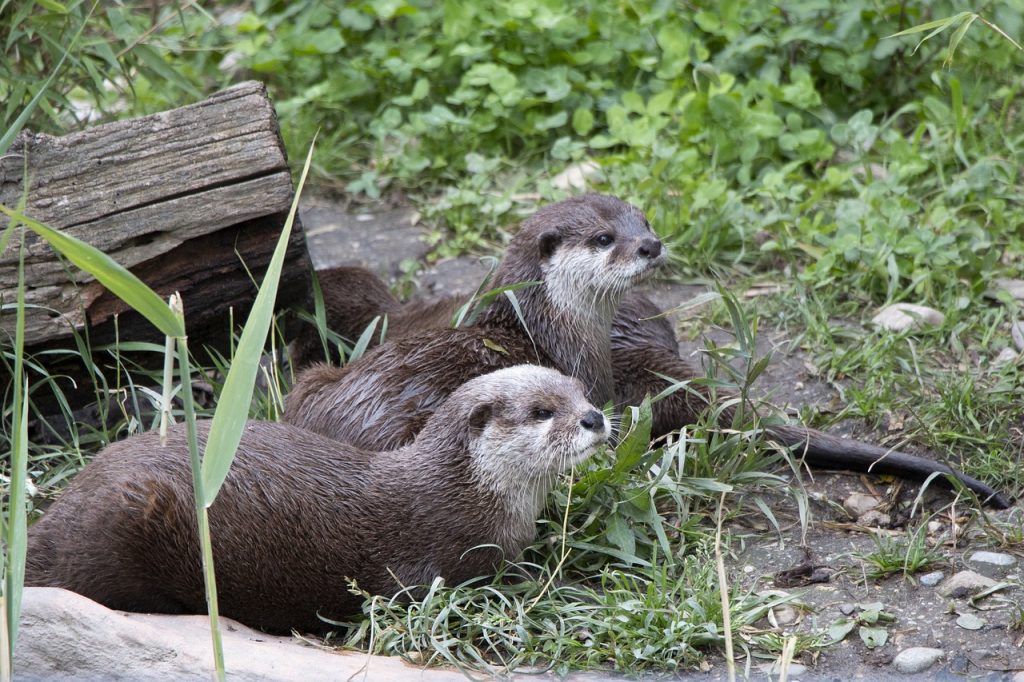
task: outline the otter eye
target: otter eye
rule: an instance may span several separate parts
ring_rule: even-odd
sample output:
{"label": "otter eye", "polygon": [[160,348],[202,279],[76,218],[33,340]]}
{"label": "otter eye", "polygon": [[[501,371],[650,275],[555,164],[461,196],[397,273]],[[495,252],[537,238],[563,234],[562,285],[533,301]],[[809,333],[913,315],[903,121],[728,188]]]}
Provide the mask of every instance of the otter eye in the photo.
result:
{"label": "otter eye", "polygon": [[614,242],[614,236],[608,233],[603,233],[595,237],[592,241],[595,245],[602,248],[607,247]]}
{"label": "otter eye", "polygon": [[534,408],[531,414],[532,418],[538,421],[544,421],[550,419],[554,416],[554,412],[551,410],[540,408]]}

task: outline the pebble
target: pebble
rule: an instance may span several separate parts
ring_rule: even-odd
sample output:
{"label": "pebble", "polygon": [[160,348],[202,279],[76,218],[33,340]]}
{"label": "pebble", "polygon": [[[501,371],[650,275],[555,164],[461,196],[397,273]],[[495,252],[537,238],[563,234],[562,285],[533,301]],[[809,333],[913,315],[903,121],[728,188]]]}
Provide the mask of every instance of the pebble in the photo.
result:
{"label": "pebble", "polygon": [[1014,321],[1011,326],[1011,336],[1015,345],[1019,351],[1024,351],[1024,322],[1018,321]]}
{"label": "pebble", "polygon": [[1019,299],[1024,299],[1024,280],[1016,279],[998,279],[994,282],[998,288],[1008,293],[1013,297]]}
{"label": "pebble", "polygon": [[798,611],[790,606],[786,605],[780,605],[772,608],[771,613],[774,619],[774,626],[779,627],[789,625],[797,621],[799,617]]}
{"label": "pebble", "polygon": [[997,566],[1008,567],[1012,566],[1016,563],[1016,559],[1011,555],[1002,553],[986,551],[977,551],[972,554],[969,559],[970,562],[984,563]]}
{"label": "pebble", "polygon": [[959,572],[949,578],[938,589],[941,596],[954,598],[962,598],[974,595],[996,584],[993,580],[970,570]]}
{"label": "pebble", "polygon": [[891,519],[889,515],[874,509],[872,509],[863,514],[857,519],[857,523],[862,526],[880,528],[888,528],[891,524]]}
{"label": "pebble", "polygon": [[945,652],[941,649],[926,647],[912,647],[899,652],[893,660],[893,666],[900,672],[906,674],[913,674],[925,671],[945,656]]}
{"label": "pebble", "polygon": [[1002,349],[998,355],[991,361],[991,365],[996,368],[1000,368],[1008,365],[1016,361],[1019,357],[1019,353],[1013,349],[1008,347]]}
{"label": "pebble", "polygon": [[852,518],[859,518],[868,512],[876,509],[883,502],[878,497],[863,493],[853,493],[843,501],[843,506]]}
{"label": "pebble", "polygon": [[902,331],[923,326],[941,326],[946,318],[942,313],[934,309],[918,305],[902,303],[898,303],[886,307],[879,311],[872,319],[872,323],[884,329],[892,331]]}
{"label": "pebble", "polygon": [[[773,663],[769,663],[759,666],[759,669],[770,676],[778,676],[782,670],[777,660]],[[806,666],[796,662],[790,662],[788,669],[788,674],[790,677],[804,675],[807,670]]]}
{"label": "pebble", "polygon": [[586,160],[579,163],[571,165],[554,177],[551,181],[552,185],[557,189],[563,190],[576,189],[585,189],[589,183],[600,175],[600,167],[594,161]]}
{"label": "pebble", "polygon": [[945,577],[943,571],[934,571],[921,576],[918,579],[921,585],[932,587],[940,583],[943,579]]}
{"label": "pebble", "polygon": [[848,616],[854,613],[856,609],[856,605],[851,603],[843,603],[838,606],[839,611],[844,615]]}

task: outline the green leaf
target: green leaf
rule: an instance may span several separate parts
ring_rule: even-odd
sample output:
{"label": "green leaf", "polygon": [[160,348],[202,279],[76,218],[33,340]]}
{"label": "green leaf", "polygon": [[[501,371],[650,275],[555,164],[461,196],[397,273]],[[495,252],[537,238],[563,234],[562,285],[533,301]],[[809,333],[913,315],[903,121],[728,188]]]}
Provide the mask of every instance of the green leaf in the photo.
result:
{"label": "green leaf", "polygon": [[609,542],[616,547],[620,549],[625,556],[634,556],[636,552],[636,539],[633,530],[623,516],[617,513],[611,515],[607,521],[605,535]]}
{"label": "green leaf", "polygon": [[832,624],[827,631],[831,643],[836,643],[843,640],[856,626],[856,621],[845,618],[841,618]]}
{"label": "green leaf", "polygon": [[256,376],[273,315],[279,280],[301,194],[311,163],[316,138],[310,146],[289,212],[267,271],[243,330],[212,421],[202,461],[201,476],[205,507],[209,507],[214,501],[229,471],[247,421]]}
{"label": "green leaf", "polygon": [[884,645],[888,638],[888,633],[887,629],[861,626],[858,631],[860,637],[867,648],[872,649],[880,647]]}
{"label": "green leaf", "polygon": [[652,415],[650,396],[646,396],[640,406],[630,406],[623,411],[621,428],[626,432],[616,451],[616,457],[613,469],[620,479],[642,459],[649,449]]}
{"label": "green leaf", "polygon": [[594,122],[594,116],[590,109],[581,107],[574,110],[572,121],[572,126],[575,132],[582,137],[588,135],[593,128]]}
{"label": "green leaf", "polygon": [[54,230],[16,211],[0,204],[0,212],[23,223],[45,240],[57,251],[77,266],[91,275],[105,287],[152,323],[165,335],[180,337],[185,335],[185,329],[161,297],[129,271],[104,253],[87,243],[69,235]]}

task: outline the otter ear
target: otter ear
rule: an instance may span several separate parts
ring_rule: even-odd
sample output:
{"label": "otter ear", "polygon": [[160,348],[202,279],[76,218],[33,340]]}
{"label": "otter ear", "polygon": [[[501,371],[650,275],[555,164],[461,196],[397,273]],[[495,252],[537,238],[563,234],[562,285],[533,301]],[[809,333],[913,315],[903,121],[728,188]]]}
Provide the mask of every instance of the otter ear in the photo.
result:
{"label": "otter ear", "polygon": [[538,239],[539,252],[542,259],[548,259],[554,252],[560,243],[562,238],[560,234],[554,230],[548,230],[541,234]]}
{"label": "otter ear", "polygon": [[492,412],[492,406],[488,403],[482,403],[473,407],[469,417],[469,423],[471,428],[476,429],[483,429],[490,419]]}

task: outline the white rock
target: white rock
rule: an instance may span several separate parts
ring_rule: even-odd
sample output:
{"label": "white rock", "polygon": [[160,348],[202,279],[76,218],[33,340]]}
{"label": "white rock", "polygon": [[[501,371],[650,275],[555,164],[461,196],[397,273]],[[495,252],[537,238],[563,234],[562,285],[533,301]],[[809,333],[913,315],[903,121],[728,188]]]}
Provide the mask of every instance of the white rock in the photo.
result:
{"label": "white rock", "polygon": [[939,594],[945,597],[962,598],[976,594],[995,585],[995,581],[972,571],[967,570],[959,572],[952,576],[939,587]]}
{"label": "white rock", "polygon": [[1019,358],[1019,353],[1015,349],[1007,347],[1002,349],[998,355],[992,360],[991,365],[996,368],[1000,368],[1013,363]]}
{"label": "white rock", "polygon": [[1013,297],[1017,299],[1024,299],[1024,280],[1016,279],[997,279],[995,282],[996,287],[1001,290],[1005,291]]}
{"label": "white rock", "polygon": [[902,303],[897,303],[884,308],[872,318],[872,322],[879,327],[892,331],[902,331],[922,326],[938,326],[944,323],[945,317],[941,312],[924,306]]}
{"label": "white rock", "polygon": [[943,650],[929,647],[912,647],[904,650],[898,653],[893,660],[893,666],[900,672],[906,674],[912,674],[922,672],[928,669],[933,665],[944,657],[945,653]]}
{"label": "white rock", "polygon": [[552,186],[559,190],[580,189],[584,189],[588,186],[588,181],[599,175],[600,171],[600,166],[596,163],[590,160],[586,160],[576,164],[570,165],[552,179]]}
{"label": "white rock", "polygon": [[918,577],[920,584],[931,587],[940,583],[944,577],[944,573],[941,571],[934,571]]}
{"label": "white rock", "polygon": [[882,500],[875,496],[863,493],[853,493],[843,501],[843,508],[854,518],[859,518],[868,512],[874,510],[882,504]]}
{"label": "white rock", "polygon": [[977,551],[972,554],[969,559],[970,562],[987,564],[1006,567],[1012,566],[1016,563],[1016,559],[1012,556],[1008,554],[985,551]]}
{"label": "white rock", "polygon": [[[86,598],[59,588],[25,588],[13,675],[20,680],[200,680],[209,681],[213,668],[208,617],[202,616],[178,616],[126,613],[110,610]],[[307,646],[292,638],[268,636],[228,619],[221,619],[226,669],[231,680],[251,681],[264,680],[305,682],[322,679],[361,679],[360,669],[367,665],[369,680],[419,679],[428,682],[464,682],[465,676],[448,670],[424,670],[404,664],[400,659],[354,653],[338,653]]]}

